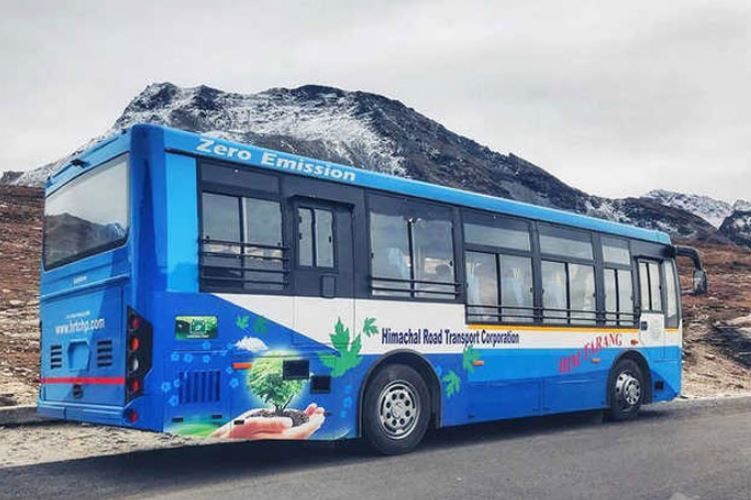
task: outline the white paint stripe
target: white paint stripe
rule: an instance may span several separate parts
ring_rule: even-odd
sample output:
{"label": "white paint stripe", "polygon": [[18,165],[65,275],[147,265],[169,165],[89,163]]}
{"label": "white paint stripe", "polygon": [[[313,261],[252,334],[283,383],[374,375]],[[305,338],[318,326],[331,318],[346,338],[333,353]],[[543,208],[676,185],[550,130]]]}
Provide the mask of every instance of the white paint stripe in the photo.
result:
{"label": "white paint stripe", "polygon": [[[420,339],[424,339],[422,331],[441,332],[443,339],[447,338],[446,331],[454,333],[476,333],[487,341],[492,341],[491,335],[509,332],[518,336],[518,343],[487,343],[479,341],[473,344],[477,348],[511,349],[530,348],[582,348],[587,342],[597,342],[597,338],[619,339],[624,347],[680,346],[682,342],[682,332],[668,333],[650,332],[648,336],[640,332],[605,328],[590,331],[588,327],[561,328],[525,326],[516,329],[512,326],[506,330],[488,329],[483,337],[482,330],[466,325],[464,305],[382,300],[279,296],[273,295],[217,294],[218,297],[235,305],[264,316],[270,320],[295,331],[319,343],[330,345],[330,337],[339,318],[354,335],[360,334],[366,318],[374,318],[379,333],[371,336],[362,335],[362,354],[379,354],[402,348],[408,348],[427,353],[459,353],[464,348],[464,344],[401,344],[384,342],[383,329],[389,329],[393,332],[420,332]],[[639,341],[635,345],[631,343],[631,339]]]}

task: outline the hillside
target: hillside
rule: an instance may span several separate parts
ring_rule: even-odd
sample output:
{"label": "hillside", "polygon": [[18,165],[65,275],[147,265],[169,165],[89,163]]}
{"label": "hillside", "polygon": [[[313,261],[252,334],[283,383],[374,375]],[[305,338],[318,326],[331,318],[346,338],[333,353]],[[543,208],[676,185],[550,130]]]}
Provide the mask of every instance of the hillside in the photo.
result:
{"label": "hillside", "polygon": [[[275,88],[254,94],[231,93],[204,86],[185,88],[168,83],[151,84],[132,100],[104,137],[136,123],[155,123],[351,165],[372,170],[595,216],[665,231],[679,238],[697,238],[719,242],[729,241],[703,218],[679,207],[666,207],[654,200],[641,198],[609,199],[590,195],[563,182],[542,168],[514,154],[501,154],[456,133],[396,100],[370,93],[312,85],[291,89]],[[10,174],[6,181],[18,185],[41,185],[48,174],[65,162],[65,158],[21,175]]]}
{"label": "hillside", "polygon": [[[686,324],[685,347],[685,393],[691,395],[721,394],[751,391],[751,356],[741,354],[751,352],[751,317],[742,318],[751,315],[751,251],[727,245],[701,245],[710,277],[710,293],[705,298],[684,297]],[[0,230],[4,236],[0,241],[0,274],[2,281],[0,288],[0,400],[3,394],[14,394],[13,398],[22,402],[33,402],[36,392],[39,352],[38,329],[38,273],[41,243],[42,191],[35,188],[12,186],[0,186]],[[682,278],[687,287],[690,278],[688,269],[684,269]]]}

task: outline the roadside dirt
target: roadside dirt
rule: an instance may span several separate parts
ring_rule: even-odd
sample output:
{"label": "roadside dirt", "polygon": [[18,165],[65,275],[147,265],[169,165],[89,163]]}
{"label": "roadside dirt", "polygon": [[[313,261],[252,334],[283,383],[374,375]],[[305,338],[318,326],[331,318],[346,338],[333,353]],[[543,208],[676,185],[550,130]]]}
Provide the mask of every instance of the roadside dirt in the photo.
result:
{"label": "roadside dirt", "polygon": [[132,452],[142,450],[176,447],[192,444],[210,444],[212,440],[190,438],[166,434],[74,423],[50,424],[0,428],[0,468],[5,467],[34,464]]}

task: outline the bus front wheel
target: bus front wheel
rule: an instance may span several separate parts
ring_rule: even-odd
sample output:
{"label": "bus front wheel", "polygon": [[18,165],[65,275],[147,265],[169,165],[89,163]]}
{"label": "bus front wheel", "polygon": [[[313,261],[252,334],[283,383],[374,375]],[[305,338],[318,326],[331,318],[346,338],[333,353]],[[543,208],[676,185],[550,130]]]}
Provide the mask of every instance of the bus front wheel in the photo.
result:
{"label": "bus front wheel", "polygon": [[644,376],[641,369],[637,363],[630,359],[621,359],[613,369],[610,379],[609,386],[609,407],[607,412],[607,416],[610,420],[619,421],[630,420],[636,418],[643,402],[645,393]]}
{"label": "bus front wheel", "polygon": [[411,367],[401,364],[389,364],[378,370],[365,388],[362,419],[364,437],[374,450],[382,454],[391,455],[409,452],[417,446],[424,436],[429,425],[431,409],[429,391],[425,382],[419,373]]}

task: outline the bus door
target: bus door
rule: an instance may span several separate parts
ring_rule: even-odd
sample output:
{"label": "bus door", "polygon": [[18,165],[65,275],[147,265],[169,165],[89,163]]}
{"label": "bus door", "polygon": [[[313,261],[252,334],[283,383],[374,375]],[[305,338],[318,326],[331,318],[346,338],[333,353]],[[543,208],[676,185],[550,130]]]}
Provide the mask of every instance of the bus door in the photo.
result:
{"label": "bus door", "polygon": [[657,359],[664,359],[665,331],[665,319],[663,303],[663,281],[660,261],[651,259],[638,259],[640,295],[639,339],[641,347],[653,349]]}
{"label": "bus door", "polygon": [[294,342],[305,344],[311,341],[327,344],[331,343],[330,338],[339,320],[347,328],[353,328],[354,310],[353,206],[347,204],[316,198],[297,196],[292,199],[291,207],[294,233],[293,271],[294,319],[295,330],[305,337],[295,336]]}

